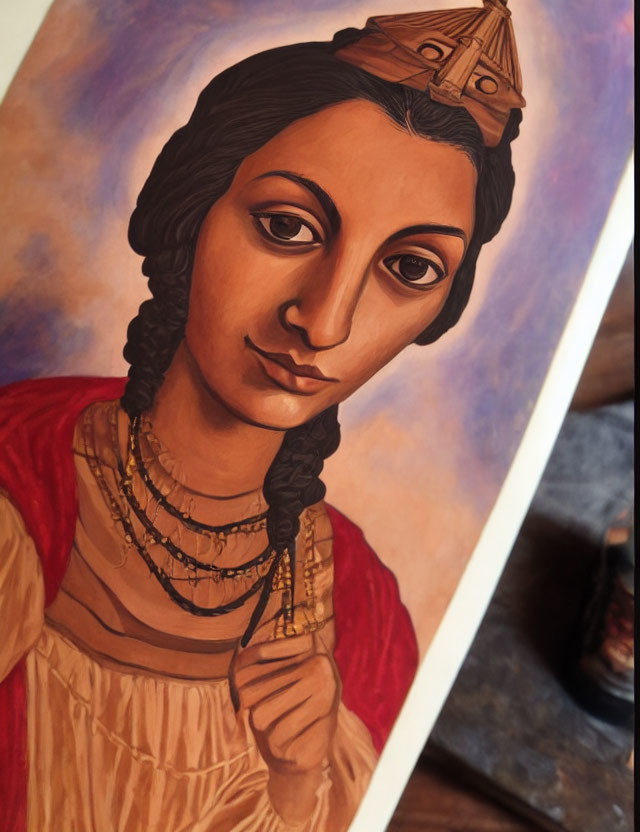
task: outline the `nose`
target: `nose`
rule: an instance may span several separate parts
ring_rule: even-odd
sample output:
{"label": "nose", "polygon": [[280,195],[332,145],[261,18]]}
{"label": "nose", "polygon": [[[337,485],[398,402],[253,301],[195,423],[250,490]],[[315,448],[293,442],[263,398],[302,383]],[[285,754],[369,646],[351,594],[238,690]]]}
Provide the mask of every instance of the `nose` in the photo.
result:
{"label": "nose", "polygon": [[280,320],[285,329],[297,332],[307,347],[316,351],[326,350],[344,343],[350,336],[353,319],[366,278],[368,264],[352,248],[351,252],[344,250],[335,252],[320,264],[316,263],[304,276],[300,283],[297,297],[286,302],[280,307]]}

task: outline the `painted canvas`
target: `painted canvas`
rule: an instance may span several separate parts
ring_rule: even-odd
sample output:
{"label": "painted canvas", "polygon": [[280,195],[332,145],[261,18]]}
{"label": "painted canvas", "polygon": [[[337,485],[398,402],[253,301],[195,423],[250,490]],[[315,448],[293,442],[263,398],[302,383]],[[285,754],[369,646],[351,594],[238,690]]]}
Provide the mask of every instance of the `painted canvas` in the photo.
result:
{"label": "painted canvas", "polygon": [[[381,830],[429,727],[416,708],[435,717],[492,590],[490,571],[471,587],[471,569],[504,562],[509,542],[486,536],[490,521],[516,533],[518,512],[504,500],[505,488],[545,390],[589,274],[604,287],[591,295],[593,328],[629,242],[628,222],[617,223],[621,236],[603,248],[602,234],[632,146],[631,4],[544,0],[426,0],[418,12],[395,0],[294,4],[287,0],[55,0],[0,107],[3,251],[0,275],[0,674],[0,828],[10,830],[216,830]],[[466,598],[474,610],[458,641],[446,633]],[[575,378],[589,343],[573,324]],[[519,490],[521,504],[535,484],[535,465]],[[538,447],[550,449],[553,427]]]}

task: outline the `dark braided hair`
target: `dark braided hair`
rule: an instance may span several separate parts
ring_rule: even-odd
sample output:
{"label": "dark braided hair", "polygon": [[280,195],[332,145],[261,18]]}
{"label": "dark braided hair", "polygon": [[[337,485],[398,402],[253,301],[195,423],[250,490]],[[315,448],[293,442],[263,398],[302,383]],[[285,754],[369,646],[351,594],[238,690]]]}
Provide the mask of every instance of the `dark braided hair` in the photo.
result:
{"label": "dark braided hair", "polygon": [[[415,340],[419,345],[433,342],[457,322],[469,298],[481,246],[496,234],[509,210],[514,182],[510,144],[517,135],[522,113],[514,109],[499,146],[486,149],[479,127],[466,110],[432,102],[427,93],[379,78],[337,58],[333,52],[366,34],[366,30],[347,29],[337,33],[332,42],[300,44],[273,49],[252,56],[221,73],[202,91],[188,123],[174,133],[160,153],[141,192],[128,229],[131,247],[144,258],[142,271],[148,278],[152,298],[143,303],[128,329],[124,358],[130,363],[129,378],[121,403],[130,418],[150,408],[184,334],[188,313],[191,274],[199,230],[211,206],[227,191],[241,162],[294,121],[346,100],[363,99],[379,105],[396,123],[430,139],[451,144],[468,154],[478,173],[475,229],[441,313]],[[287,547],[293,553],[302,509],[324,498],[325,488],[319,478],[325,458],[337,449],[340,437],[336,405],[304,424],[288,431],[264,481],[264,494],[269,506],[267,525],[269,541],[279,554]]]}

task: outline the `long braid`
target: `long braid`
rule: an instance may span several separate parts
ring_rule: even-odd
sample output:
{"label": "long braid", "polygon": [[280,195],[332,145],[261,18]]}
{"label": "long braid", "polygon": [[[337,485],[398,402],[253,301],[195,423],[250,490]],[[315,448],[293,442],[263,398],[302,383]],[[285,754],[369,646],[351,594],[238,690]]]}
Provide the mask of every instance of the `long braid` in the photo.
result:
{"label": "long braid", "polygon": [[150,408],[184,333],[188,314],[189,292],[193,253],[193,247],[184,245],[156,256],[146,256],[141,270],[148,278],[152,299],[143,302],[136,317],[130,323],[127,332],[127,343],[122,353],[130,364],[129,379],[120,403],[131,419]]}
{"label": "long braid", "polygon": [[325,494],[325,486],[319,478],[323,468],[325,458],[334,453],[340,443],[340,430],[337,418],[337,406],[333,406],[303,425],[287,431],[280,449],[266,475],[264,486],[264,494],[270,508],[267,517],[267,528],[272,545],[279,551],[292,545],[299,530],[299,517],[303,509],[321,500]]}
{"label": "long braid", "polygon": [[[288,551],[292,580],[292,596],[295,588],[295,543],[300,527],[300,515],[305,508],[323,499],[327,489],[320,478],[325,459],[339,447],[340,431],[336,405],[327,409],[305,424],[287,431],[282,444],[266,475],[263,490],[264,495],[269,505],[267,516],[267,531],[270,544],[275,551],[275,563],[279,563],[286,549]],[[269,587],[266,586],[241,641],[242,646],[247,644],[260,620],[269,596]]]}

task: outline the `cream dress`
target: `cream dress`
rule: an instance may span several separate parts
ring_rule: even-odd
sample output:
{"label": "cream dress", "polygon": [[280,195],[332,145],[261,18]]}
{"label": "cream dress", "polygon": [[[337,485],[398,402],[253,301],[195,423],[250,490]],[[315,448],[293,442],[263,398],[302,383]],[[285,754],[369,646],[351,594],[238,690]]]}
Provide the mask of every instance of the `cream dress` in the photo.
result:
{"label": "cream dress", "polygon": [[[366,787],[377,758],[368,730],[355,714],[339,703],[335,735],[311,817],[297,826],[287,825],[272,807],[267,793],[268,769],[258,751],[246,712],[234,710],[228,678],[229,640],[185,639],[172,632],[172,610],[157,614],[136,604],[136,581],[153,580],[138,555],[123,546],[113,523],[113,549],[105,553],[105,540],[91,540],[92,512],[105,512],[102,497],[84,459],[80,431],[76,431],[75,451],[81,506],[69,568],[55,603],[45,611],[43,577],[38,555],[20,516],[6,495],[0,495],[0,618],[3,636],[0,646],[0,681],[26,652],[29,744],[28,832],[38,832],[278,832],[293,830],[335,832],[348,826]],[[307,567],[296,609],[319,624],[317,634],[329,653],[333,644],[331,527],[321,507],[312,507],[303,514],[298,546]],[[89,426],[100,444],[100,430],[115,413],[113,403],[89,407]],[[276,637],[276,597],[272,597],[263,629],[268,638]],[[160,453],[146,459],[156,479],[171,462]],[[107,475],[116,465],[106,442],[99,458]]]}

